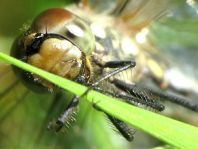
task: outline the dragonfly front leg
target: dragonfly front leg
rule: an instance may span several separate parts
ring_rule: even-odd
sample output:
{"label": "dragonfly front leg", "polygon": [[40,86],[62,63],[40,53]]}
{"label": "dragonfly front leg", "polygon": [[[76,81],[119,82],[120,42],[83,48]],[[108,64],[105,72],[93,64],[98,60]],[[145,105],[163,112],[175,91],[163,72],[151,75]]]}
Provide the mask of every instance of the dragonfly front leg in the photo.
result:
{"label": "dragonfly front leg", "polygon": [[112,61],[102,62],[97,59],[94,59],[94,63],[95,63],[99,66],[103,68],[113,68],[126,67],[124,66],[130,65],[131,68],[136,66],[136,62],[134,60],[128,61],[118,60],[120,61]]}
{"label": "dragonfly front leg", "polygon": [[105,62],[103,65],[104,68],[108,67],[109,68],[119,68],[129,66],[129,68],[135,67],[136,66],[136,62],[134,61],[107,61],[109,62]]}
{"label": "dragonfly front leg", "polygon": [[109,61],[107,62],[106,62],[103,64],[99,62],[95,62],[98,63],[96,64],[103,68],[115,68],[114,70],[108,73],[103,75],[99,80],[91,84],[92,86],[96,86],[101,82],[115,75],[128,69],[132,68],[136,66],[136,62],[134,61]]}
{"label": "dragonfly front leg", "polygon": [[58,119],[55,124],[49,124],[48,128],[53,129],[57,132],[61,130],[61,129],[65,124],[68,128],[70,123],[71,122],[75,120],[74,116],[75,116],[77,111],[77,107],[79,103],[79,98],[78,96],[74,96],[69,104],[66,109]]}

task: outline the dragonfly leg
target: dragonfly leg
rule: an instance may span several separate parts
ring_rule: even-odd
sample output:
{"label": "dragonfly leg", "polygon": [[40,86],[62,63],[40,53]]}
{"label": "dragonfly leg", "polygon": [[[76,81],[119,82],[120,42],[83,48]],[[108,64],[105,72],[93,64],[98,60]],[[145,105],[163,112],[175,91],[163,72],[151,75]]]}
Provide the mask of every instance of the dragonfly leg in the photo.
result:
{"label": "dragonfly leg", "polygon": [[148,90],[153,94],[157,96],[161,97],[162,100],[171,102],[179,105],[189,109],[193,111],[198,112],[198,105],[196,104],[194,104],[188,101],[188,99],[184,97],[175,95],[174,94],[165,92],[166,93],[162,92],[164,91],[151,89],[145,86],[144,89]]}
{"label": "dragonfly leg", "polygon": [[66,125],[68,128],[70,123],[71,122],[75,120],[75,118],[74,117],[77,111],[77,107],[79,102],[79,98],[78,96],[74,96],[70,102],[66,109],[61,115],[58,119],[55,124],[49,124],[48,128],[50,129],[52,126],[53,130],[54,128],[56,132],[60,131],[63,126]]}
{"label": "dragonfly leg", "polygon": [[143,98],[153,98],[168,101],[172,102],[187,108],[193,111],[198,111],[198,105],[190,103],[188,100],[183,97],[181,97],[168,93],[164,93],[163,91],[159,90],[152,89],[148,87],[144,86],[144,87],[137,86],[132,84],[129,84],[123,81],[116,79],[115,79],[111,81],[115,86],[124,91],[126,91],[130,93],[132,95],[136,97]]}
{"label": "dragonfly leg", "polygon": [[135,132],[135,129],[132,128],[122,121],[108,114],[102,110],[96,105],[98,104],[93,102],[93,107],[97,110],[105,113],[108,118],[115,127],[118,132],[127,140],[129,141],[133,141]]}
{"label": "dragonfly leg", "polygon": [[108,67],[109,68],[115,68],[124,67],[128,65],[130,65],[130,69],[131,68],[136,66],[136,62],[134,61],[107,61],[109,62],[105,62],[103,65],[104,68]]}
{"label": "dragonfly leg", "polygon": [[105,68],[117,68],[112,71],[108,73],[103,75],[99,80],[91,84],[91,86],[96,86],[101,82],[119,73],[131,68],[135,67],[136,63],[135,61],[110,61],[108,62],[104,63],[106,64],[102,64],[102,67]]}
{"label": "dragonfly leg", "polygon": [[107,114],[106,114],[108,118],[120,133],[123,137],[129,141],[133,141],[135,132],[135,129],[133,129],[125,123],[124,122],[113,117]]}
{"label": "dragonfly leg", "polygon": [[[144,106],[149,107],[154,110],[161,111],[163,111],[165,109],[164,105],[163,105],[159,102],[156,100],[151,98],[151,97],[144,95],[133,96],[130,94],[126,94],[126,95],[118,93],[114,93],[104,90],[102,90],[102,89],[98,87],[94,87],[94,89],[104,94],[109,95],[116,98],[123,99],[123,101],[127,102],[128,103],[134,105],[138,105],[136,106],[140,105]],[[96,104],[95,107],[97,107]]]}

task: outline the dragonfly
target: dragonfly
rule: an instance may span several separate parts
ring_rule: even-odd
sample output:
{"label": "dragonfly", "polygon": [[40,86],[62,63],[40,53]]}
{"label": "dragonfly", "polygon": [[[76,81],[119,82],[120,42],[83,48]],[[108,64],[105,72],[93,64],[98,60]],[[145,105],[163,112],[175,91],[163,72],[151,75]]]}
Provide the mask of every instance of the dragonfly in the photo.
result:
{"label": "dragonfly", "polygon": [[[144,76],[149,76],[156,86],[163,86],[164,82],[163,74],[165,70],[154,58],[157,54],[155,52],[155,48],[149,45],[152,50],[148,51],[143,45],[138,45],[136,39],[142,43],[141,35],[146,33],[151,22],[157,20],[164,14],[167,7],[166,1],[158,11],[155,0],[134,2],[136,1],[118,1],[111,4],[104,14],[95,13],[104,9],[102,4],[95,8],[96,3],[101,3],[97,1],[93,5],[92,1],[82,0],[79,4],[70,6],[65,9],[60,8],[50,9],[43,12],[35,19],[28,30],[15,41],[11,50],[11,55],[19,59],[32,65],[61,76],[79,82],[105,94],[123,99],[124,102],[138,106],[151,109],[157,111],[163,111],[165,107],[159,100],[167,100],[195,111],[198,109],[197,105],[193,105],[182,97],[172,94],[163,92],[159,89],[153,88],[149,86],[142,86],[138,82],[143,82]],[[19,93],[18,97],[6,107],[6,103],[1,104],[4,110],[1,114],[1,121],[7,118],[7,115],[29,94],[29,90],[36,92],[50,92],[54,93],[51,105],[48,109],[50,111],[57,107],[57,102],[63,95],[61,90],[51,83],[35,75],[13,67],[14,73],[6,65],[1,65],[1,80],[9,80],[6,78],[16,78],[9,81],[10,86],[2,87],[2,92],[3,102],[7,102],[12,99],[8,93],[12,90]],[[54,122],[49,122],[48,127],[58,132],[71,121],[73,121],[80,101],[80,97],[73,96],[70,102],[65,109]],[[134,130],[123,122],[105,113],[108,118],[121,134],[125,138],[129,141],[133,141]],[[155,13],[149,11],[155,7]],[[8,75],[3,75],[9,71]],[[20,81],[24,82],[21,85]]]}

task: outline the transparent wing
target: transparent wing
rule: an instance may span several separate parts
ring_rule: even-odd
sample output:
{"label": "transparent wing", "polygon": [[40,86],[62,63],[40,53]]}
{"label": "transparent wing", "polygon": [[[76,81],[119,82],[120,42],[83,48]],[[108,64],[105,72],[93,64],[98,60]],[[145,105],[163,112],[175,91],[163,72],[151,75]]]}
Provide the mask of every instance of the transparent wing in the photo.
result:
{"label": "transparent wing", "polygon": [[140,1],[132,0],[107,0],[109,1],[101,0],[81,0],[80,3],[83,7],[93,10],[94,12],[101,13],[108,13],[112,15],[120,18],[125,22],[131,26],[131,29],[135,30],[139,30],[144,27],[151,23],[152,21],[157,19],[162,15],[164,14],[168,7],[169,1],[157,0],[138,0]]}
{"label": "transparent wing", "polygon": [[152,22],[158,20],[161,16],[165,15],[164,14],[168,9],[167,10],[169,2],[170,1],[156,0],[142,0],[138,1],[132,0],[131,1],[127,1],[127,5],[122,9],[121,8],[120,12],[116,12],[117,9],[115,9],[115,13],[118,13],[119,17],[121,17],[122,20],[128,24],[131,30],[135,31],[139,31],[143,28],[148,26]]}
{"label": "transparent wing", "polygon": [[94,11],[94,12],[101,13],[108,13],[115,7],[117,2],[114,0],[107,0],[109,1],[101,0],[81,0],[80,3],[80,4],[82,7],[90,9]]}

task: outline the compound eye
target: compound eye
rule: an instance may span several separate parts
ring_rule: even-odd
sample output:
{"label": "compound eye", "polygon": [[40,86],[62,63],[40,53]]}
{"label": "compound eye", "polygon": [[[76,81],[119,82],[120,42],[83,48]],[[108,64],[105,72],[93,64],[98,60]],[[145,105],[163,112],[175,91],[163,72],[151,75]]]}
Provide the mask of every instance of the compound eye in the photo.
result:
{"label": "compound eye", "polygon": [[82,20],[79,18],[75,16],[75,17],[72,21],[65,25],[65,36],[77,45],[83,52],[87,54],[91,54],[95,48],[95,38],[91,30],[87,24]]}
{"label": "compound eye", "polygon": [[[42,13],[36,18],[32,24],[30,29],[22,36],[17,40],[13,46],[12,50],[11,55],[28,63],[34,66],[68,79],[75,80],[81,80],[79,79],[82,75],[84,79],[83,81],[87,81],[90,76],[90,66],[87,59],[86,55],[90,53],[94,50],[95,40],[93,35],[89,27],[85,22],[75,15],[68,11],[64,9],[59,9],[50,9]],[[37,76],[30,73],[25,72],[21,70],[14,68],[16,73],[21,79],[27,87],[36,91],[37,91],[36,87],[40,89],[43,88],[49,90],[53,90],[53,84]]]}
{"label": "compound eye", "polygon": [[[23,46],[19,46],[19,47],[15,46],[13,47],[13,51],[15,51],[22,48],[19,48],[22,47],[25,49],[20,52],[20,57],[24,56],[24,61],[25,61],[29,64],[60,76],[68,79],[72,79],[73,80],[77,78],[81,72],[82,69],[84,64],[83,54],[81,50],[70,41],[59,35],[55,34],[50,34],[34,33],[28,35],[24,37],[19,41],[23,42],[19,45],[25,44]],[[40,90],[54,90],[54,85],[44,79],[43,79],[36,75],[14,68],[16,73],[17,73],[27,87],[37,92]],[[19,58],[15,53],[13,56]]]}
{"label": "compound eye", "polygon": [[87,22],[86,22],[80,18],[69,11],[64,9],[58,8],[53,8],[55,9],[50,9],[40,14],[34,21],[31,27],[32,32],[41,33],[45,34],[47,32],[48,34],[52,33],[53,34],[58,34],[62,36],[63,36],[71,41],[77,46],[85,53],[90,55],[93,51],[95,47],[95,38]]}
{"label": "compound eye", "polygon": [[[39,45],[37,49],[38,52],[28,56],[27,61],[30,64],[37,67],[47,71],[72,80],[76,78],[80,73],[83,63],[83,55],[81,50],[71,42],[59,35],[53,34],[47,34],[43,36],[45,37],[37,38],[35,39],[40,39]],[[35,41],[31,44],[34,46],[38,45]]]}
{"label": "compound eye", "polygon": [[[40,46],[39,49],[38,53],[36,53],[28,57],[27,62],[30,64],[47,71],[69,79],[73,79],[79,74],[82,64],[82,53],[79,49],[79,48],[74,45],[69,41],[67,40],[50,37],[50,38],[45,39]],[[72,70],[77,70],[75,71]]]}

